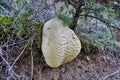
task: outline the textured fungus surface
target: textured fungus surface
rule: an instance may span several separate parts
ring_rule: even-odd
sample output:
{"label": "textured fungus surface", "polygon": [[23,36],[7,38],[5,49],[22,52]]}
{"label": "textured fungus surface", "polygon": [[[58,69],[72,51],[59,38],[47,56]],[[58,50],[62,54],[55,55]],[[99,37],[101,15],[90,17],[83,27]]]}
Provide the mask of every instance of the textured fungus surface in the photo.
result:
{"label": "textured fungus surface", "polygon": [[45,58],[47,64],[51,67],[58,67],[64,63],[70,62],[72,60],[80,53],[81,48],[81,44],[79,40],[74,32],[75,31],[72,31],[69,27],[64,25],[63,21],[59,19],[53,19],[49,20],[49,21],[45,23],[43,30],[42,43],[42,48],[43,54]]}

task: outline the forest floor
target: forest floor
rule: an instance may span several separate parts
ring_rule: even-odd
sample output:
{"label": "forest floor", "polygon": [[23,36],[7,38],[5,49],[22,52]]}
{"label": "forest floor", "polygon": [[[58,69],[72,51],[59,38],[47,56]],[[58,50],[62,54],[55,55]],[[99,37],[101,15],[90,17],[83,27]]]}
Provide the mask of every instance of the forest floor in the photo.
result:
{"label": "forest floor", "polygon": [[[112,52],[114,53],[109,53],[108,51],[102,50],[98,52],[97,52],[91,56],[87,55],[83,56],[82,57],[80,53],[79,56],[71,62],[70,62],[66,64],[64,64],[58,68],[53,69],[51,68],[42,66],[42,62],[40,65],[34,67],[34,80],[120,80],[120,52],[118,51]],[[120,37],[119,33],[120,35],[120,31],[118,31],[117,30],[118,37],[117,35],[119,41]],[[36,5],[36,10],[40,10],[41,8]],[[50,12],[51,11],[55,11],[54,10],[50,10],[50,8],[53,9],[53,5],[52,7],[49,7]],[[53,17],[53,15],[50,17],[49,18]],[[55,12],[52,12],[49,14],[53,13]],[[101,24],[102,23],[98,24],[101,25]]]}
{"label": "forest floor", "polygon": [[[89,56],[85,56],[84,58],[79,56],[74,60],[73,61],[63,65],[58,68],[52,69],[53,68],[48,68],[42,69],[40,65],[35,68],[34,73],[35,73],[34,78],[36,80],[120,80],[120,59],[118,59],[114,56],[112,56],[105,54],[102,52],[100,52],[95,55]],[[118,54],[117,52],[116,54]]]}
{"label": "forest floor", "polygon": [[[32,75],[33,79],[34,80],[120,80],[120,51],[115,51],[111,53],[110,52],[103,49],[103,50],[98,51],[91,55],[84,55],[84,56],[80,53],[77,58],[68,63],[64,64],[57,68],[52,68],[48,67],[44,60],[43,56],[39,59],[41,60],[39,64],[34,63],[33,70],[33,74],[31,74],[31,58],[32,57],[28,56],[24,58],[20,58],[15,67],[16,71],[17,69],[19,73],[17,73],[25,76],[23,77],[28,77],[23,79],[24,80],[29,80],[29,79]],[[53,5],[46,7],[48,8],[43,7],[45,6],[44,4],[40,4],[39,0],[37,0],[33,3],[35,11],[37,12],[33,15],[34,17],[34,19],[45,19],[47,20],[54,17],[55,13],[54,11],[54,7]],[[116,31],[117,35],[118,41],[120,41],[120,31]],[[13,80],[15,79],[11,79],[9,80]]]}
{"label": "forest floor", "polygon": [[[85,53],[80,53],[77,58],[76,58],[72,61],[68,63],[64,64],[57,68],[52,68],[48,67],[44,60],[44,59],[43,55],[40,60],[41,60],[39,64],[37,66],[35,62],[34,64],[34,75],[33,73],[34,79],[32,80],[120,80],[120,51],[115,51],[111,53],[109,51],[105,50],[100,50],[100,51],[93,53],[95,54],[89,55],[82,55]],[[31,68],[30,70],[31,63],[30,56],[27,58],[25,58],[20,62],[23,63],[21,67],[19,64],[19,67],[23,73],[29,77],[30,77],[31,73],[30,75]],[[119,37],[118,40],[120,39],[120,36],[117,37]]]}

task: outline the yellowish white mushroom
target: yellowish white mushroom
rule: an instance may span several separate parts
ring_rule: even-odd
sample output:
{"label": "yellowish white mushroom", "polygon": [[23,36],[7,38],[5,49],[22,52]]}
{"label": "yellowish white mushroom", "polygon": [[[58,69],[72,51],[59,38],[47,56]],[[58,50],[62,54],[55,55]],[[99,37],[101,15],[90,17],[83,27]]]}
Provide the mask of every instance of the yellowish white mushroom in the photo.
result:
{"label": "yellowish white mushroom", "polygon": [[56,19],[52,19],[46,22],[43,28],[42,44],[42,51],[45,58],[46,63],[51,67],[58,67],[64,63],[70,62],[72,60],[80,53],[81,48],[81,44],[79,40],[73,30],[72,30],[67,26],[65,26],[62,20],[58,19],[54,18]]}

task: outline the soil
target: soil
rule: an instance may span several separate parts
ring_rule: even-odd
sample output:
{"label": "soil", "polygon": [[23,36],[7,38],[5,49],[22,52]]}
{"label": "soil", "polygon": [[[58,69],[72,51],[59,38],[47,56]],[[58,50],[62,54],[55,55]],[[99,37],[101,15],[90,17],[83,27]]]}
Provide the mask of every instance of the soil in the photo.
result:
{"label": "soil", "polygon": [[[51,68],[47,66],[48,67],[41,65],[44,64],[44,65],[47,63],[40,63],[40,65],[34,67],[34,80],[120,80],[120,52],[118,51],[110,53],[104,50],[100,50],[102,51],[96,53],[91,56],[88,55],[82,56],[80,53],[78,57],[71,62],[64,64],[57,68]],[[117,34],[118,40],[118,42],[120,38],[119,36],[119,32]],[[56,6],[59,7],[59,5]],[[37,10],[39,10],[38,8]],[[119,69],[119,73],[118,71]]]}
{"label": "soil", "polygon": [[[53,68],[48,68],[48,67],[43,69],[40,65],[35,67],[34,72],[35,73],[34,76],[34,80],[120,80],[120,72],[110,76],[106,78],[106,76],[107,76],[113,73],[119,69],[120,69],[120,57],[118,60],[114,55],[112,58],[112,56],[101,53],[97,53],[99,54],[96,54],[92,56],[85,56],[84,58],[79,56],[71,62],[68,63],[63,65],[58,68],[52,69]],[[105,78],[107,79],[104,79]]]}
{"label": "soil", "polygon": [[[117,51],[117,50],[111,53],[106,50],[100,50],[100,51],[95,53],[92,55],[85,55],[83,56],[84,53],[77,55],[79,56],[70,62],[65,64],[64,64],[57,68],[51,68],[45,63],[43,55],[42,56],[40,59],[40,61],[36,66],[36,62],[34,62],[33,73],[33,80],[120,80],[120,51]],[[30,80],[32,68],[31,70],[31,59],[29,55],[28,57],[22,58],[20,58],[15,67],[16,71],[18,71],[20,75],[24,75],[22,80]],[[45,5],[44,4],[40,4],[39,0],[35,0],[37,1],[34,1],[34,7],[37,12],[37,13],[33,15],[35,17],[33,18],[43,19],[47,20],[53,17],[54,17],[55,12],[54,11],[54,6],[52,5],[49,7],[49,11],[44,8]],[[119,42],[120,40],[120,31],[117,31],[117,37]],[[0,78],[0,80],[7,80],[5,79],[4,79]],[[44,13],[41,13],[42,10],[44,10]],[[53,3],[51,1],[50,4],[52,4]],[[13,79],[8,79],[11,80],[15,80]]]}

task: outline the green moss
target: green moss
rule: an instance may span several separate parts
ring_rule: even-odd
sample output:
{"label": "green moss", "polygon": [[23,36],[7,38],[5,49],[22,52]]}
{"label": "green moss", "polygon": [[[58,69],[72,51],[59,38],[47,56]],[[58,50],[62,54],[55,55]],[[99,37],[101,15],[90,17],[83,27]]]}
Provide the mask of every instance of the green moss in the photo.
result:
{"label": "green moss", "polygon": [[[42,55],[41,46],[42,30],[43,26],[45,22],[46,21],[36,20],[31,20],[25,15],[21,15],[21,16],[14,18],[16,19],[6,16],[0,16],[0,44],[6,41],[7,38],[13,35],[14,35],[15,40],[17,38],[19,40],[33,40],[32,49],[31,48],[31,44],[29,44],[25,51],[25,54],[23,55],[28,56],[30,54],[31,50],[32,50],[35,62],[37,63],[35,64],[38,64],[43,61],[43,57],[41,60]],[[23,44],[17,44],[20,46],[25,45]]]}
{"label": "green moss", "polygon": [[13,30],[12,23],[13,25],[13,21],[14,19],[7,16],[0,16],[0,44],[6,37],[8,33],[9,35],[12,34]]}
{"label": "green moss", "polygon": [[20,38],[26,39],[27,37],[27,39],[30,38],[35,34],[39,33],[40,32],[41,33],[43,25],[44,25],[45,21],[35,20],[30,20],[25,14],[23,15],[22,15],[18,17],[14,18],[16,19],[14,20],[15,19],[7,16],[0,16],[0,43],[4,41],[7,36],[8,38],[8,34],[10,37],[10,35],[14,35],[15,37]]}
{"label": "green moss", "polygon": [[0,26],[4,26],[8,27],[8,26],[12,25],[14,19],[7,16],[0,16]]}

